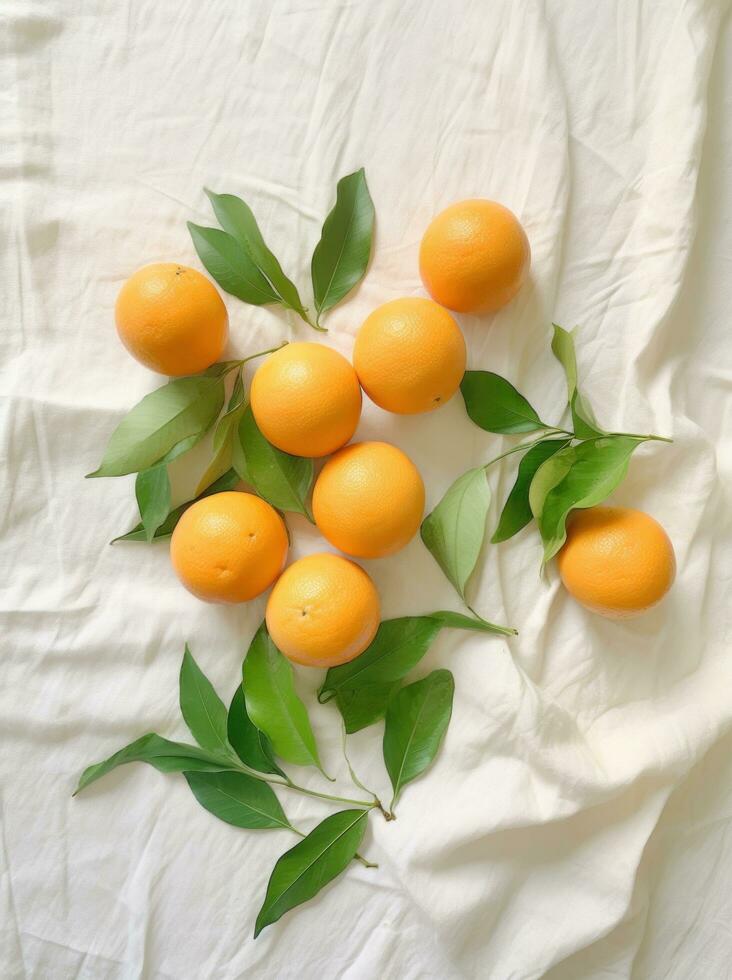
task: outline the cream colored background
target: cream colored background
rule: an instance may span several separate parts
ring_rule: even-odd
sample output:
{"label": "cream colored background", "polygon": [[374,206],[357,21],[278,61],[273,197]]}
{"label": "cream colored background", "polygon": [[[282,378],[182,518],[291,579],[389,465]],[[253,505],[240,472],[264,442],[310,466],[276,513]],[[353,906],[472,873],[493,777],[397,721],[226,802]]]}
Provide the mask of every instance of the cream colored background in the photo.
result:
{"label": "cream colored background", "polygon": [[[732,240],[732,35],[722,2],[403,2],[25,2],[6,0],[0,12],[0,192],[3,238],[1,598],[4,625],[0,673],[0,974],[9,978],[407,978],[708,979],[731,977],[732,661],[730,657],[731,272]],[[340,883],[251,942],[252,927],[274,859],[293,842],[286,834],[237,832],[198,808],[181,779],[138,766],[120,770],[72,802],[70,795],[80,768],[147,730],[183,738],[175,684],[184,640],[228,699],[264,602],[234,609],[203,606],[177,586],[163,546],[106,545],[135,521],[132,480],[85,481],[115,423],[159,380],[128,358],[114,336],[112,308],[121,281],[143,262],[173,260],[198,265],[184,221],[209,219],[203,184],[246,196],[286,268],[306,290],[309,259],[338,177],[364,164],[379,217],[373,265],[360,291],[330,316],[329,342],[347,354],[365,313],[390,297],[422,292],[416,262],[420,236],[432,213],[461,196],[495,196],[522,216],[533,250],[533,283],[493,323],[463,316],[471,364],[510,376],[551,421],[564,400],[564,380],[549,351],[549,323],[581,324],[580,369],[600,420],[612,428],[673,434],[674,445],[642,448],[615,499],[651,511],[670,530],[680,564],[677,584],[663,607],[634,622],[613,625],[583,611],[537,574],[540,547],[531,532],[488,552],[474,583],[474,604],[486,617],[520,627],[515,643],[445,631],[419,670],[449,665],[457,680],[454,719],[437,765],[405,793],[396,824],[372,820],[365,848],[381,869],[351,868]],[[458,474],[511,444],[471,426],[458,399],[430,417],[396,418],[367,405],[358,435],[386,437],[405,449],[424,472],[431,506]],[[369,563],[388,617],[456,604],[451,590],[418,540],[395,559]],[[301,322],[229,299],[233,353],[255,351],[284,338],[315,339]],[[354,761],[366,780],[387,793],[377,728],[352,739]],[[326,760],[346,787],[333,708],[311,710]],[[287,797],[288,812],[304,825],[323,814],[315,803]],[[323,547],[314,532],[295,519],[295,555]],[[181,498],[198,474],[186,464],[174,474]],[[493,482],[500,503],[514,478],[509,464]],[[300,673],[304,694],[320,679]]]}

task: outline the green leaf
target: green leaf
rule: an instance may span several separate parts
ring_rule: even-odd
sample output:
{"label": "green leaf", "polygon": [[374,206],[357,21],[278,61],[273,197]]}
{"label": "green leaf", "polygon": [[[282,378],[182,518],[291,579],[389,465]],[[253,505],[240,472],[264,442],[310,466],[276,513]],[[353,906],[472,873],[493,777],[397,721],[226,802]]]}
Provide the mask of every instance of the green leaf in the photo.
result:
{"label": "green leaf", "polygon": [[363,654],[346,664],[329,669],[317,697],[323,704],[334,697],[349,734],[374,723],[384,716],[389,699],[404,677],[421,661],[441,628],[453,628],[504,635],[514,635],[516,631],[507,627],[497,626],[479,618],[450,611],[440,611],[424,616],[399,618],[382,622],[373,641]]}
{"label": "green leaf", "polygon": [[320,239],[314,251],[311,264],[311,272],[316,308],[318,317],[336,305],[363,277],[367,268],[371,252],[374,218],[374,206],[367,186],[364,169],[360,170],[339,180],[337,186],[336,203],[324,222]]}
{"label": "green leaf", "polygon": [[489,432],[503,434],[511,434],[524,433],[549,428],[540,418],[528,401],[504,378],[491,372],[483,371],[466,371],[461,384],[461,390],[469,417],[476,425]]}
{"label": "green leaf", "polygon": [[352,661],[328,670],[318,696],[322,703],[341,690],[351,690],[375,684],[384,685],[400,680],[420,661],[441,629],[440,621],[430,616],[414,616],[385,620],[380,624],[374,639],[364,652]]}
{"label": "green leaf", "polygon": [[234,195],[226,194],[217,194],[207,189],[206,193],[210,200],[217,218],[223,229],[237,241],[244,250],[252,264],[269,284],[279,303],[305,317],[305,311],[296,287],[284,273],[277,259],[267,246],[263,238],[252,211],[244,201]]}
{"label": "green leaf", "polygon": [[200,493],[213,482],[217,480],[232,467],[234,442],[237,437],[237,430],[240,419],[246,407],[244,385],[239,372],[236,377],[225,415],[221,416],[214,431],[213,442],[213,457],[206,470],[200,480],[196,492]]}
{"label": "green leaf", "polygon": [[252,305],[264,305],[279,302],[279,298],[269,282],[258,269],[245,249],[232,235],[218,229],[200,226],[188,221],[188,227],[196,250],[203,265],[224,291]]}
{"label": "green leaf", "polygon": [[393,683],[375,684],[368,684],[352,690],[348,689],[339,689],[335,696],[336,704],[344,722],[346,733],[351,734],[361,730],[375,723],[384,717],[388,703],[392,695],[400,687],[400,680]]}
{"label": "green leaf", "polygon": [[471,616],[452,611],[439,611],[431,614],[431,618],[440,623],[441,627],[454,628],[507,636],[518,635],[514,628],[497,625],[487,621],[477,615]]}
{"label": "green leaf", "polygon": [[231,750],[227,736],[227,710],[210,682],[198,666],[186,644],[180,672],[180,706],[183,717],[191,733],[202,748],[217,752],[223,755],[230,754]]}
{"label": "green leaf", "polygon": [[544,564],[560,550],[566,539],[566,520],[571,510],[596,506],[608,497],[625,477],[630,457],[642,440],[625,436],[607,436],[583,442],[559,451],[539,467],[532,481],[529,493],[531,509],[537,521],[544,546]]}
{"label": "green leaf", "polygon": [[468,471],[455,481],[435,508],[424,520],[421,527],[422,540],[460,595],[464,600],[466,585],[477,563],[485,535],[485,525],[491,494],[483,466]]}
{"label": "green leaf", "polygon": [[143,736],[115,753],[104,761],[90,766],[82,773],[75,794],[119,766],[133,762],[145,762],[162,772],[207,771],[223,771],[231,768],[232,761],[192,745],[171,741],[151,732]]}
{"label": "green leaf", "polygon": [[227,733],[229,742],[241,760],[248,766],[260,772],[285,775],[274,760],[274,754],[269,738],[253,724],[247,713],[243,689],[240,683],[232,699],[227,718]]}
{"label": "green leaf", "polygon": [[186,772],[185,777],[192,792],[201,805],[224,822],[243,829],[292,829],[272,788],[265,782],[240,772]]}
{"label": "green leaf", "polygon": [[516,480],[505,503],[496,529],[491,539],[494,544],[510,539],[532,520],[532,513],[529,501],[529,487],[538,468],[549,458],[570,444],[568,439],[554,439],[540,442],[531,448],[523,457],[519,465]]}
{"label": "green leaf", "polygon": [[223,405],[224,387],[222,380],[216,378],[188,377],[173,380],[144,397],[121,422],[112,434],[101,466],[89,477],[112,477],[145,470],[159,462],[183,441],[202,436],[214,423]]}
{"label": "green leaf", "polygon": [[264,902],[257,917],[254,935],[255,939],[264,928],[275,922],[289,910],[311,899],[326,885],[346,869],[358,850],[364,835],[367,823],[367,810],[347,810],[333,814],[326,818],[301,841],[279,858],[270,877]]}
{"label": "green leaf", "polygon": [[452,710],[454,683],[452,675],[448,670],[436,670],[424,678],[403,688],[391,699],[387,710],[383,744],[384,759],[394,792],[392,809],[405,785],[421,774],[434,759],[448,726]]}
{"label": "green leaf", "polygon": [[[165,520],[156,531],[153,540],[157,540],[170,537],[182,514],[197,500],[209,495],[234,489],[240,481],[238,474],[232,469],[226,473],[192,500],[186,502],[173,509]],[[111,543],[119,541],[146,541],[147,537],[142,523],[138,523],[135,527],[125,534],[114,539]]]}
{"label": "green leaf", "polygon": [[171,498],[171,486],[166,466],[162,463],[138,473],[136,478],[135,491],[142,524],[144,528],[146,540],[150,543],[158,529],[168,516],[170,512]]}
{"label": "green leaf", "polygon": [[598,427],[591,408],[584,400],[579,390],[575,348],[573,334],[565,330],[557,324],[553,324],[553,330],[552,351],[563,367],[567,378],[568,400],[572,417],[575,435],[579,439],[589,439],[608,434]]}
{"label": "green leaf", "polygon": [[288,762],[299,765],[313,765],[322,770],[314,736],[305,707],[295,692],[292,666],[273,643],[263,622],[255,635],[243,663],[243,681],[246,709],[250,719],[257,728],[268,736],[278,756]]}
{"label": "green leaf", "polygon": [[247,475],[247,480],[262,497],[279,510],[297,512],[313,521],[307,499],[313,479],[314,469],[313,460],[289,455],[271,445],[262,434],[257,425],[250,404],[243,413],[239,424],[238,435]]}

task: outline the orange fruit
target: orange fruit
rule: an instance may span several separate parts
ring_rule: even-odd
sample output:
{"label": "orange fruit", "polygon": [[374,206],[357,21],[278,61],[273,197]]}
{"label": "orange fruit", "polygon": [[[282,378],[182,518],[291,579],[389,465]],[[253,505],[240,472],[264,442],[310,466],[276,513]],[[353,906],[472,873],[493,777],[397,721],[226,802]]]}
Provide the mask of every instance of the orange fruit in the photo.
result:
{"label": "orange fruit", "polygon": [[362,653],[371,642],[379,625],[380,602],[373,582],[362,568],[345,558],[329,553],[309,555],[296,561],[283,572],[269,598],[266,610],[266,625],[275,645],[292,661],[308,666],[329,667],[348,662]]}
{"label": "orange fruit", "polygon": [[274,508],[256,495],[232,491],[213,494],[192,504],[183,514],[174,530],[171,541],[171,558],[174,569],[184,586],[197,597],[206,601],[233,603],[243,602],[258,596],[272,584],[283,568],[288,550],[288,538],[284,522]]}
{"label": "orange fruit", "polygon": [[121,340],[133,357],[152,370],[171,376],[182,376],[197,373],[209,367],[220,358],[228,338],[228,316],[223,300],[212,283],[195,269],[173,263],[159,263],[142,267],[125,282],[117,298],[115,310],[117,330]]}
{"label": "orange fruit", "polygon": [[530,246],[522,226],[511,211],[496,202],[483,199],[470,199],[453,204],[436,216],[428,227],[421,242],[419,261],[421,277],[430,295],[441,304],[460,313],[493,312],[504,306],[513,298],[527,278],[530,264]]}
{"label": "orange fruit", "polygon": [[662,599],[674,581],[676,567],[673,546],[665,531],[658,522],[646,513],[634,509],[612,506],[599,506],[590,509],[576,511],[570,519],[566,541],[557,558],[559,571],[564,585],[573,597],[588,608],[611,618],[626,618],[652,607]]}
{"label": "orange fruit", "polygon": [[387,302],[372,312],[359,329],[354,346],[354,366],[362,387],[375,403],[386,410],[400,414],[414,414],[434,410],[450,399],[459,387],[466,366],[466,349],[463,336],[455,320],[444,308],[426,298],[410,297]]}
{"label": "orange fruit", "polygon": [[313,490],[313,514],[319,530],[330,543],[347,554],[362,558],[376,558],[392,554],[404,547],[419,529],[424,509],[425,494],[423,481],[417,469],[408,457],[395,446],[382,442],[364,442],[346,446],[334,455],[321,470]]}
{"label": "orange fruit", "polygon": [[273,354],[257,369],[252,382],[250,395],[252,410],[258,426],[268,441],[283,451],[297,456],[320,457],[330,454],[343,445],[352,437],[360,417],[362,399],[358,380],[351,364],[337,351],[318,343],[301,342],[289,344]]}

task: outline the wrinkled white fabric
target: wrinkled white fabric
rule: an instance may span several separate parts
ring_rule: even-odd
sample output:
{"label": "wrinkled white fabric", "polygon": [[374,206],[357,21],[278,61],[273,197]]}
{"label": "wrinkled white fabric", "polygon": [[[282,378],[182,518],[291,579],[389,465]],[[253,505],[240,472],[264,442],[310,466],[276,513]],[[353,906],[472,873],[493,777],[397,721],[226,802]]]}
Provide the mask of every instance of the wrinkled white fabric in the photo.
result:
{"label": "wrinkled white fabric", "polygon": [[[3,653],[0,663],[0,975],[9,978],[196,978],[552,978],[720,978],[732,976],[729,728],[732,717],[730,638],[731,300],[732,40],[723,2],[467,2],[138,2],[6,0],[1,12],[0,201],[2,208],[2,576]],[[509,376],[548,420],[560,420],[565,380],[549,351],[550,322],[581,326],[578,344],[582,382],[602,424],[612,429],[673,435],[674,445],[651,444],[638,452],[615,500],[650,511],[669,531],[678,557],[678,580],[664,605],[637,620],[613,624],[569,601],[553,574],[539,580],[540,547],[533,530],[486,552],[470,594],[481,614],[521,629],[512,642],[445,630],[415,674],[448,665],[457,679],[454,715],[443,749],[431,771],[405,791],[395,824],[372,818],[363,849],[380,869],[354,867],[316,899],[251,940],[253,925],[274,859],[294,841],[286,832],[241,832],[218,821],[195,804],[182,778],[130,765],[71,800],[79,770],[147,730],[185,739],[177,704],[177,674],[185,640],[227,700],[236,686],[243,652],[263,613],[263,599],[235,609],[203,605],[182,590],[170,569],[166,546],[106,545],[136,521],[132,479],[86,481],[118,419],[160,381],[127,356],[113,332],[113,303],[121,282],[139,265],[163,259],[198,265],[184,222],[210,222],[203,185],[245,196],[283,265],[307,293],[309,259],[338,177],[364,165],[378,214],[374,258],[364,285],[328,318],[328,343],[347,354],[363,316],[390,297],[423,293],[417,270],[418,243],[430,216],[455,199],[496,197],[518,213],[532,242],[532,280],[515,302],[492,319],[461,317],[471,365]],[[435,414],[401,419],[366,404],[358,436],[389,439],[409,452],[424,475],[431,507],[457,475],[513,444],[472,426],[458,397]],[[395,558],[366,563],[380,590],[385,617],[459,605],[435,563],[417,540]],[[318,339],[298,320],[228,298],[232,354],[254,352],[285,338]],[[336,710],[313,702],[320,671],[297,673],[327,766],[349,795]],[[356,771],[388,799],[378,726],[350,739]],[[173,467],[176,495],[185,498],[205,462],[205,448]],[[310,827],[328,811],[310,799],[281,796],[294,823]],[[324,546],[303,520],[292,519],[294,556]],[[494,472],[492,523],[513,479],[513,462]]]}

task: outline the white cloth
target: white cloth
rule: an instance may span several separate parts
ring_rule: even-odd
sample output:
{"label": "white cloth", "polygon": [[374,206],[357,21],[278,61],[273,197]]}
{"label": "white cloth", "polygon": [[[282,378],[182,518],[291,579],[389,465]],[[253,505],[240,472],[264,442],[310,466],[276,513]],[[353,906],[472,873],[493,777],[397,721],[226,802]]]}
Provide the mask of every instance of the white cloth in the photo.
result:
{"label": "white cloth", "polygon": [[[732,838],[730,602],[731,347],[729,337],[732,177],[731,34],[722,2],[385,0],[357,3],[6,0],[2,13],[0,200],[2,207],[2,577],[3,650],[0,668],[0,975],[9,978],[367,978],[679,978],[729,978]],[[130,765],[71,800],[79,770],[147,730],[185,739],[175,688],[184,640],[227,699],[264,601],[232,609],[200,604],[174,580],[165,545],[106,545],[136,521],[132,479],[86,481],[118,419],[160,381],[129,358],[114,335],[113,304],[121,282],[140,265],[165,259],[199,266],[184,222],[212,223],[202,186],[245,196],[285,269],[307,290],[310,255],[339,177],[363,165],[376,204],[377,232],[372,268],[360,289],[328,318],[329,342],[347,354],[363,316],[389,298],[422,292],[417,270],[418,241],[433,213],[469,195],[496,198],[517,211],[532,241],[532,282],[494,321],[462,316],[471,364],[507,375],[548,420],[559,420],[565,381],[549,350],[550,322],[582,326],[578,346],[582,382],[601,422],[610,428],[674,435],[674,445],[652,444],[638,452],[616,500],[649,511],[668,529],[680,566],[674,589],[662,606],[634,622],[610,623],[577,607],[555,581],[539,581],[540,548],[534,531],[486,551],[471,596],[483,615],[521,629],[514,642],[445,630],[417,672],[448,665],[457,679],[453,720],[436,765],[405,791],[395,824],[373,817],[363,849],[381,868],[354,867],[312,902],[250,939],[273,861],[294,841],[284,832],[239,832],[197,806],[181,778]],[[458,398],[433,415],[398,419],[366,404],[358,436],[390,439],[410,453],[425,476],[430,507],[458,474],[513,444],[471,425]],[[385,617],[459,605],[417,539],[396,558],[366,563],[381,593]],[[318,339],[300,321],[226,297],[232,328],[231,352],[253,352],[287,337]],[[320,672],[298,672],[328,767],[348,795],[335,708],[313,704]],[[352,760],[364,780],[389,797],[378,726],[351,738]],[[282,794],[292,820],[310,827],[328,811],[313,801]],[[324,547],[315,532],[293,519],[294,555]],[[204,464],[175,464],[175,492],[183,499]],[[492,475],[497,507],[512,484],[514,463]]]}

